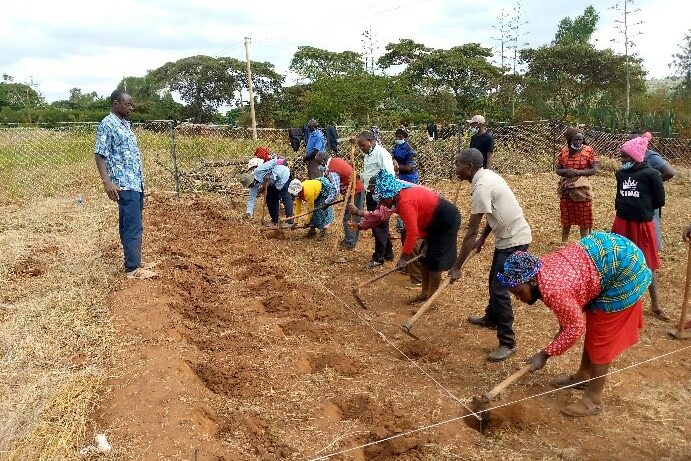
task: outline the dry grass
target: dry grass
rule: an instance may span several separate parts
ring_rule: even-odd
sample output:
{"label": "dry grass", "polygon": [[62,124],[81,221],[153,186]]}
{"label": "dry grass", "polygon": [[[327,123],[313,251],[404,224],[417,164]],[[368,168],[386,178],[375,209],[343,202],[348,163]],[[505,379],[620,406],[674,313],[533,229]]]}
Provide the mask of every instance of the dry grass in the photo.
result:
{"label": "dry grass", "polygon": [[111,206],[101,199],[91,201],[88,197],[84,205],[77,205],[72,198],[48,199],[0,208],[0,247],[4,248],[0,268],[0,422],[0,449],[3,459],[14,460],[39,459],[77,459],[76,449],[83,440],[92,438],[85,431],[95,397],[102,378],[112,336],[105,299],[113,280],[114,268],[103,260],[103,242],[112,242],[111,231],[106,231],[107,222],[115,216]]}

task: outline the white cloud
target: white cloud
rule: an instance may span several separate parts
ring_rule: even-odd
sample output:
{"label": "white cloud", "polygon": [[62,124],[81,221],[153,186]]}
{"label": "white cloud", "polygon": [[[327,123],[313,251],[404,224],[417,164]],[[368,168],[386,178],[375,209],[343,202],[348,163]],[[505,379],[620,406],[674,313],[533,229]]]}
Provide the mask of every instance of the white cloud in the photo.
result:
{"label": "white cloud", "polygon": [[[0,23],[0,72],[12,75],[19,81],[28,81],[32,76],[48,100],[65,99],[73,86],[107,95],[124,75],[139,75],[168,61],[197,54],[224,55],[244,59],[243,37],[252,36],[251,59],[273,63],[284,74],[298,45],[309,45],[332,50],[361,50],[361,33],[371,26],[381,50],[388,43],[407,38],[435,47],[445,48],[468,42],[478,42],[485,46],[496,46],[496,32],[492,28],[500,11],[513,9],[514,2],[509,0],[486,3],[464,0],[384,0],[377,3],[363,0],[298,4],[279,0],[247,2],[243,1],[206,0],[191,2],[176,0],[125,0],[106,6],[88,1],[45,2],[38,0],[25,0],[4,5]],[[650,76],[661,77],[670,74],[667,66],[688,28],[689,6],[674,0],[642,0],[637,2],[644,22],[643,35],[634,37],[639,46],[634,50],[639,53]],[[574,0],[568,3],[545,0],[525,0],[525,19],[529,21],[527,40],[533,46],[550,42],[562,17],[579,15],[592,1]],[[613,12],[596,4],[601,17],[596,36],[600,47],[612,46],[609,40],[615,36]]]}

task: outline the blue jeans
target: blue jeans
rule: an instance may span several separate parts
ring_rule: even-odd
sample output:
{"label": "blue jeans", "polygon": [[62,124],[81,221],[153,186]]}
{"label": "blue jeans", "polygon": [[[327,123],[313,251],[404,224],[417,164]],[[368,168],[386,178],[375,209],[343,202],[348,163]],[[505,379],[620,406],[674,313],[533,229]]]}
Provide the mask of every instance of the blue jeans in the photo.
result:
{"label": "blue jeans", "polygon": [[[359,236],[359,229],[351,229],[349,225],[351,215],[346,211],[343,220],[344,238],[342,243],[344,247],[353,248],[356,246]],[[355,205],[359,210],[363,209],[365,196],[363,192],[355,194]],[[360,223],[362,218],[356,215],[352,217],[356,225]]]}
{"label": "blue jeans", "polygon": [[141,267],[142,240],[143,234],[143,215],[144,193],[131,190],[121,190],[119,194],[118,206],[119,210],[119,233],[124,253],[124,264],[126,273]]}

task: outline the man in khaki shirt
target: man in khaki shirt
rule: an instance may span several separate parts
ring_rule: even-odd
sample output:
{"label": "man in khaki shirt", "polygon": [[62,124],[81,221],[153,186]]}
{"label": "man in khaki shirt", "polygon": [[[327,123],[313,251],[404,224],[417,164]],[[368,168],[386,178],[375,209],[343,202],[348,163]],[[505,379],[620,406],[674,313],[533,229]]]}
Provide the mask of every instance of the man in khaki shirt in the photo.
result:
{"label": "man in khaki shirt", "polygon": [[[532,239],[531,230],[524,217],[523,212],[511,189],[503,178],[493,171],[482,168],[483,157],[481,152],[474,148],[462,150],[457,156],[455,161],[456,173],[459,178],[471,182],[471,214],[467,229],[455,267],[448,272],[452,282],[460,277],[460,266],[473,248],[480,251],[490,233],[495,232],[495,249],[489,276],[489,300],[483,316],[469,316],[469,323],[497,330],[499,347],[487,356],[490,361],[502,361],[515,353],[516,341],[512,327],[513,315],[510,295],[507,289],[502,287],[497,278],[497,273],[502,270],[506,259],[516,251],[526,251]],[[486,226],[478,238],[479,228],[483,215],[486,216]]]}

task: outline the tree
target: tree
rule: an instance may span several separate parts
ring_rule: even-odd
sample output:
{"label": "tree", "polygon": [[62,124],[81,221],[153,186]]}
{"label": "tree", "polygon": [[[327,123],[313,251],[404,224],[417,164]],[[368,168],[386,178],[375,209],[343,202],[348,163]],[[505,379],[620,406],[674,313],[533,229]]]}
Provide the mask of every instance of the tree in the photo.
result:
{"label": "tree", "polygon": [[681,80],[675,91],[675,95],[687,98],[691,97],[691,30],[690,28],[679,47],[681,50],[673,55],[673,60],[670,66],[674,71],[674,76]]}
{"label": "tree", "polygon": [[[256,98],[260,99],[268,95],[280,92],[284,77],[276,72],[273,64],[268,62],[261,62],[251,61],[253,89]],[[241,91],[249,86],[246,70],[246,63],[233,58],[219,58],[234,76],[237,84],[236,91],[241,96]],[[242,106],[243,102],[240,96],[237,105]]]}
{"label": "tree", "polygon": [[95,91],[88,93],[84,94],[80,88],[72,88],[69,92],[70,95],[68,100],[73,106],[77,108],[81,107],[83,108],[87,107],[98,99],[98,95]]}
{"label": "tree", "polygon": [[584,45],[589,43],[596,28],[599,17],[596,11],[592,6],[588,6],[581,15],[573,19],[569,17],[563,18],[560,22],[554,39],[551,45],[572,45],[579,44]]}
{"label": "tree", "polygon": [[396,65],[407,65],[427,55],[432,49],[425,46],[410,39],[402,39],[397,43],[390,43],[386,45],[385,49],[387,52],[379,58],[378,65],[383,68],[386,69]]}
{"label": "tree", "polygon": [[23,83],[14,83],[0,82],[0,106],[7,106],[14,110],[23,109],[29,107],[35,107],[39,105],[43,102],[42,96],[35,90],[28,85]]}
{"label": "tree", "polygon": [[157,85],[166,86],[172,91],[178,92],[182,100],[187,103],[186,110],[196,123],[208,122],[214,116],[218,107],[224,104],[231,104],[238,84],[235,74],[229,71],[227,64],[221,60],[202,55],[198,55],[181,59],[174,62],[169,62],[150,72],[150,76]]}
{"label": "tree", "polygon": [[447,91],[452,93],[455,99],[457,115],[468,114],[485,106],[490,93],[502,71],[488,61],[492,54],[490,48],[485,48],[476,43],[470,43],[448,49],[430,49],[411,40],[405,39],[396,44],[390,44],[386,46],[387,53],[380,58],[379,62],[383,69],[403,63],[406,67],[401,76],[425,94],[436,94]]}
{"label": "tree", "polygon": [[[570,116],[585,115],[599,103],[605,102],[612,104],[619,102],[626,86],[626,58],[609,50],[597,50],[589,44],[547,45],[536,49],[527,49],[520,51],[521,59],[527,64],[525,96],[530,104],[534,106],[542,116],[566,119]],[[641,66],[641,59],[630,58],[631,78],[632,89],[640,93],[644,92],[644,72]]]}
{"label": "tree", "polygon": [[334,52],[309,46],[299,46],[291,61],[290,70],[310,81],[315,81],[321,78],[342,76],[359,72],[365,70],[365,65],[360,54],[352,51]]}
{"label": "tree", "polygon": [[[631,38],[633,34],[631,29],[634,26],[642,24],[642,20],[634,24],[628,16],[640,11],[640,9],[631,9],[635,0],[622,0],[621,4],[617,3],[611,8],[621,12],[621,19],[615,20],[616,28],[622,35],[622,42],[624,46],[624,54],[626,58],[626,91],[625,127],[628,131],[629,127],[630,101],[630,55],[629,50],[636,45]],[[616,41],[614,38],[612,41]]]}
{"label": "tree", "polygon": [[126,91],[134,100],[138,104],[145,101],[156,101],[160,99],[159,90],[155,82],[150,74],[148,74],[143,77],[129,76],[124,78],[118,83],[117,88]]}

